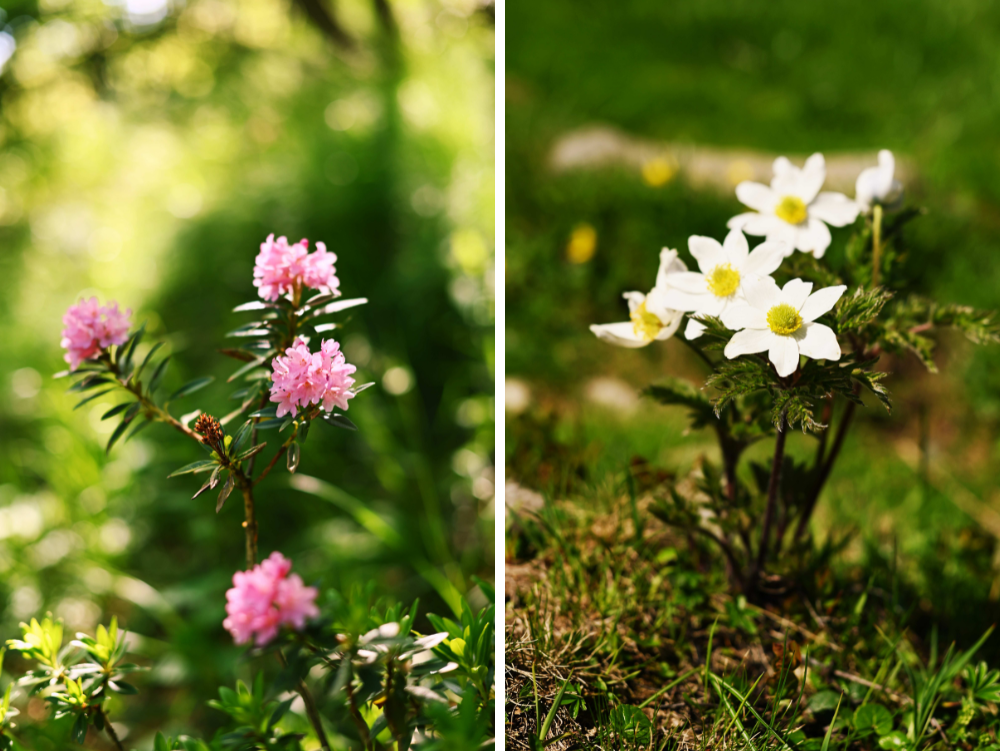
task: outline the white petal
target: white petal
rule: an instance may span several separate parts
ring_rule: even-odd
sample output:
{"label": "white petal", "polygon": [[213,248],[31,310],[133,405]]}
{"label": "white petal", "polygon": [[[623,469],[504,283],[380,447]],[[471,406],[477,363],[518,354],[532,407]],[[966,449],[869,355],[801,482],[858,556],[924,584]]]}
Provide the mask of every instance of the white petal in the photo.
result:
{"label": "white petal", "polygon": [[699,311],[705,306],[709,298],[715,297],[709,293],[692,294],[672,287],[668,287],[663,290],[663,303],[667,308],[678,311],[690,312]]}
{"label": "white petal", "polygon": [[785,284],[781,291],[780,302],[789,304],[797,310],[800,310],[812,291],[813,284],[799,279],[792,279]]}
{"label": "white petal", "polygon": [[676,289],[691,294],[704,294],[709,293],[708,283],[705,274],[697,272],[686,272],[673,273],[668,276],[664,289],[669,290]]}
{"label": "white petal", "polygon": [[831,328],[822,324],[811,322],[807,322],[790,337],[797,340],[799,353],[813,359],[840,360],[841,350],[835,334]]}
{"label": "white petal", "polygon": [[686,339],[691,340],[697,339],[703,334],[706,329],[705,325],[699,321],[693,318],[689,318],[684,334]]}
{"label": "white petal", "polygon": [[832,239],[829,230],[825,224],[818,219],[810,217],[805,227],[796,230],[795,246],[799,251],[812,252],[817,258],[821,258],[830,244]]}
{"label": "white petal", "polygon": [[684,316],[680,312],[672,311],[672,315],[667,319],[661,317],[661,321],[665,322],[666,324],[655,337],[657,341],[662,341],[668,339],[674,335],[677,331]]}
{"label": "white petal", "polygon": [[660,253],[660,263],[657,276],[656,286],[660,287],[665,285],[667,277],[677,273],[686,272],[687,270],[686,264],[679,258],[677,250],[663,248]]}
{"label": "white petal", "polygon": [[769,360],[773,363],[779,376],[785,377],[791,374],[799,367],[799,349],[797,340],[792,336],[774,335],[768,353]]}
{"label": "white petal", "polygon": [[808,206],[809,217],[814,217],[836,227],[847,226],[855,221],[860,210],[860,206],[842,194],[831,192],[819,193],[814,202]]}
{"label": "white petal", "polygon": [[888,196],[893,187],[894,169],[895,166],[894,157],[891,151],[884,149],[879,151],[877,175],[878,179],[876,187],[876,197],[884,201]]}
{"label": "white petal", "polygon": [[787,226],[785,223],[772,214],[762,214],[750,212],[738,215],[732,218],[727,222],[727,226],[731,229],[741,229],[744,233],[752,235],[769,235],[778,229],[782,226]]}
{"label": "white petal", "polygon": [[733,330],[746,329],[768,329],[765,312],[744,302],[739,302],[728,306],[720,317],[726,327]]}
{"label": "white petal", "polygon": [[736,194],[741,203],[759,212],[772,213],[779,200],[778,196],[767,186],[760,183],[749,181],[743,181],[736,186]]}
{"label": "white petal", "polygon": [[836,303],[846,290],[846,285],[838,285],[821,289],[811,294],[800,309],[800,314],[805,322],[809,322],[813,321],[833,308]]}
{"label": "white petal", "polygon": [[778,269],[788,250],[787,244],[779,241],[765,241],[750,252],[745,261],[739,268],[740,274],[745,275],[768,276]]}
{"label": "white petal", "polygon": [[769,350],[773,340],[779,337],[768,329],[763,330],[757,329],[746,329],[736,333],[725,347],[724,353],[726,357],[730,359],[747,354],[753,354]]}
{"label": "white petal", "polygon": [[690,236],[688,243],[690,251],[698,263],[699,267],[703,273],[709,273],[717,266],[726,262],[725,255],[721,244],[713,238],[702,236]]}
{"label": "white petal", "polygon": [[595,324],[590,326],[590,330],[600,339],[614,345],[627,348],[639,348],[647,346],[649,342],[635,334],[633,322],[622,322],[609,324]]}
{"label": "white petal", "polygon": [[801,172],[795,194],[808,205],[814,200],[825,182],[826,172],[825,161],[823,155],[816,152],[807,159]]}
{"label": "white petal", "polygon": [[768,242],[780,243],[785,249],[785,257],[792,255],[796,250],[800,229],[795,225],[791,225],[774,217],[776,223],[773,231],[767,233],[766,240]]}
{"label": "white petal", "polygon": [[778,198],[790,195],[798,195],[802,172],[799,168],[795,166],[785,157],[778,157],[775,161],[773,166],[774,176],[770,184],[772,190]]}
{"label": "white petal", "polygon": [[780,302],[781,293],[775,281],[770,277],[757,277],[743,284],[742,289],[748,303],[753,307],[765,312]]}
{"label": "white petal", "polygon": [[646,298],[646,310],[658,317],[663,325],[669,325],[675,317],[679,317],[679,313],[677,309],[672,307],[667,299],[667,293],[670,288],[655,287]]}
{"label": "white petal", "polygon": [[705,301],[702,306],[697,312],[703,315],[720,316],[723,311],[727,306],[732,297],[718,297],[713,294],[705,295]]}
{"label": "white petal", "polygon": [[622,293],[623,298],[627,301],[630,313],[633,313],[645,300],[646,295],[637,291],[630,291]]}
{"label": "white petal", "polygon": [[749,253],[749,246],[746,238],[742,231],[738,229],[733,229],[727,234],[723,244],[723,250],[728,262],[735,268],[739,268],[747,258]]}
{"label": "white petal", "polygon": [[856,181],[855,192],[856,192],[855,201],[863,211],[867,212],[870,208],[876,197],[876,193],[878,184],[878,168],[874,167],[870,167],[862,170]]}

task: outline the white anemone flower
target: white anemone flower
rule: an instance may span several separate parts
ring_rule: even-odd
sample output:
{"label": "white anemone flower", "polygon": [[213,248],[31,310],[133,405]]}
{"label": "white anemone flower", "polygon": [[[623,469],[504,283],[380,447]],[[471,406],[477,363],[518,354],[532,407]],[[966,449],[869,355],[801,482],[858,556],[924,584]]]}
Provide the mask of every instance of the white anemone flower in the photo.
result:
{"label": "white anemone flower", "polygon": [[[682,272],[669,274],[666,282],[668,289],[664,303],[670,308],[699,315],[721,316],[728,307],[743,299],[741,287],[746,280],[772,274],[780,265],[787,253],[785,243],[778,241],[764,242],[751,252],[745,235],[738,229],[732,229],[721,244],[713,238],[702,236],[689,236],[689,249],[698,264],[700,272]],[[690,317],[684,335],[689,340],[697,338],[705,331],[705,325]]]}
{"label": "white anemone flower", "polygon": [[630,348],[638,348],[646,346],[652,342],[666,340],[676,333],[684,314],[666,305],[667,280],[669,276],[687,271],[687,267],[678,257],[677,251],[664,248],[661,252],[656,284],[648,295],[637,292],[626,292],[622,295],[628,302],[631,320],[627,322],[591,325],[590,330],[601,339],[614,345]]}
{"label": "white anemone flower", "polygon": [[901,183],[894,178],[895,161],[891,151],[883,149],[878,152],[878,166],[864,169],[859,175],[856,182],[856,194],[855,201],[864,213],[868,213],[876,203],[887,208],[894,208],[903,202],[903,188]]}
{"label": "white anemone flower", "polygon": [[746,282],[743,289],[747,302],[731,306],[722,316],[723,324],[732,329],[743,329],[734,335],[724,350],[725,356],[730,359],[743,355],[767,351],[769,359],[774,365],[779,376],[786,377],[798,368],[800,355],[814,359],[839,360],[842,353],[835,334],[828,326],[815,322],[817,318],[832,309],[847,288],[843,285],[824,288],[811,294],[813,285],[800,279],[789,280],[781,290],[770,276]]}
{"label": "white anemone flower", "polygon": [[796,167],[785,157],[778,157],[773,164],[774,176],[769,187],[760,183],[745,181],[736,186],[737,199],[755,211],[740,214],[730,219],[727,226],[741,229],[748,234],[766,236],[767,240],[784,240],[788,245],[788,254],[796,250],[813,253],[819,259],[832,241],[827,224],[838,227],[849,225],[855,221],[859,212],[858,205],[841,193],[820,192],[826,177],[825,159],[818,152],[807,159],[803,168]]}

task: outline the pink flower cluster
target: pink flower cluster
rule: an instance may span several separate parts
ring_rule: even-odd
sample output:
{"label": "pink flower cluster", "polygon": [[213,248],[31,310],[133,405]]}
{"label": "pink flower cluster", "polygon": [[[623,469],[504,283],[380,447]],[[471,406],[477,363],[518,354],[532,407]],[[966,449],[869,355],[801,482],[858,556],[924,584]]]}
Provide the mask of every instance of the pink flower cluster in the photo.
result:
{"label": "pink flower cluster", "polygon": [[272,302],[303,287],[314,289],[326,294],[335,293],[339,287],[339,280],[335,274],[336,254],[327,251],[324,243],[318,241],[315,253],[308,253],[308,240],[304,239],[290,245],[284,235],[275,240],[273,232],[260,247],[260,251],[256,259],[254,271],[254,286],[258,287],[260,296],[264,299]]}
{"label": "pink flower cluster", "polygon": [[282,625],[291,626],[297,630],[303,629],[307,618],[314,618],[320,614],[314,602],[318,594],[316,588],[304,586],[299,574],[289,574],[292,563],[278,552],[273,552],[271,556],[249,571],[237,571],[233,577],[233,587],[226,592],[228,617],[223,621],[223,625],[233,636],[236,644],[246,644],[253,636],[257,646],[263,646],[273,639]]}
{"label": "pink flower cluster", "polygon": [[71,306],[63,317],[64,328],[62,332],[61,346],[68,350],[64,358],[74,371],[85,360],[95,357],[104,349],[113,344],[118,345],[123,344],[128,338],[130,309],[122,313],[119,309],[118,303],[113,301],[104,306],[100,306],[97,298],[93,297]]}
{"label": "pink flower cluster", "polygon": [[275,415],[282,417],[287,414],[296,415],[298,406],[304,408],[311,404],[320,404],[323,410],[329,412],[336,406],[343,410],[348,410],[348,400],[355,395],[349,390],[355,381],[349,376],[357,370],[355,366],[347,363],[338,343],[333,340],[323,340],[319,352],[311,353],[304,339],[300,338],[285,351],[285,355],[275,357],[272,362],[272,374],[271,401],[279,403]]}

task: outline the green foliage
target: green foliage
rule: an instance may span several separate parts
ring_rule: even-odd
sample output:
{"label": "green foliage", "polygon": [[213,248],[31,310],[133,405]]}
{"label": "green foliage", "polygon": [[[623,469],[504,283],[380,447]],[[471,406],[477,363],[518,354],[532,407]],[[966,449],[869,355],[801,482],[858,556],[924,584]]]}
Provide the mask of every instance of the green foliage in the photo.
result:
{"label": "green foliage", "polygon": [[689,408],[692,427],[700,428],[713,424],[716,414],[711,402],[705,395],[688,382],[677,378],[668,378],[646,388],[643,394],[654,399],[662,404],[684,406]]}

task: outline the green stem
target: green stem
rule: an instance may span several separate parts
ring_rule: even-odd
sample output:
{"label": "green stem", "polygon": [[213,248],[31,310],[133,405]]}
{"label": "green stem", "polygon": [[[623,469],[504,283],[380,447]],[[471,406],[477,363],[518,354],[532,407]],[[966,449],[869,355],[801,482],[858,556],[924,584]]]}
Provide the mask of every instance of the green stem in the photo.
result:
{"label": "green stem", "polygon": [[110,739],[111,739],[118,751],[125,751],[118,736],[111,723],[109,718],[102,705],[98,706],[98,712],[102,717],[104,727]]}
{"label": "green stem", "polygon": [[[303,679],[298,679],[297,692],[303,700],[305,707],[307,716],[316,734],[323,751],[332,751],[324,729],[322,725],[322,719],[319,713],[313,696]],[[279,649],[277,655],[283,667],[287,668],[287,661],[283,654]]]}
{"label": "green stem", "polygon": [[766,561],[770,539],[770,535],[780,484],[786,436],[788,431],[784,413],[779,422],[774,454],[768,487],[767,501],[762,526],[762,531],[756,561],[752,569],[751,584],[755,584],[760,572],[763,568]]}
{"label": "green stem", "polygon": [[883,211],[881,205],[875,204],[873,211],[873,225],[872,288],[878,287],[880,279],[882,246],[881,239],[882,215]]}

